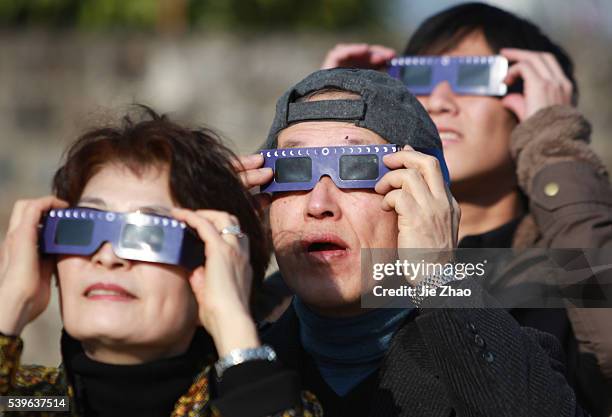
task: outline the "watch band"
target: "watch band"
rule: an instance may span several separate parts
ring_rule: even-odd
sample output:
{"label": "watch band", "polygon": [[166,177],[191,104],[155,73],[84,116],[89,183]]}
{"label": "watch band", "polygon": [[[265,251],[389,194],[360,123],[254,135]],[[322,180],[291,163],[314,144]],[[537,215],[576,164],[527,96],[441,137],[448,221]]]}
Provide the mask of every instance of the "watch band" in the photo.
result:
{"label": "watch band", "polygon": [[439,287],[455,280],[455,277],[452,275],[441,274],[443,275],[435,274],[429,274],[431,275],[426,275],[416,287],[415,295],[409,297],[410,299],[417,308],[422,304],[423,300],[427,298],[427,296],[423,295],[423,288],[431,289]]}
{"label": "watch band", "polygon": [[243,349],[235,349],[231,351],[225,356],[219,359],[215,364],[215,369],[217,377],[221,378],[224,372],[231,367],[248,361],[263,360],[271,362],[276,360],[277,356],[273,348],[268,345],[263,345],[259,347]]}

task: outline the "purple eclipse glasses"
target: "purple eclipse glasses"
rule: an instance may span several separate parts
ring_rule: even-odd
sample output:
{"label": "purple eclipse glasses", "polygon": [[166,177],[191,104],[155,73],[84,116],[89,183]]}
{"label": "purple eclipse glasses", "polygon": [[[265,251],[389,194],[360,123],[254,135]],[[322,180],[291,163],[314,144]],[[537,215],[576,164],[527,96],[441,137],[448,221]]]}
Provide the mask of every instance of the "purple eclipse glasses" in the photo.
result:
{"label": "purple eclipse glasses", "polygon": [[[399,146],[392,144],[386,145],[371,145],[295,148],[268,149],[259,151],[264,157],[264,166],[272,169],[274,173],[273,180],[269,183],[261,186],[261,191],[270,193],[307,190],[311,190],[318,182],[322,176],[328,175],[339,188],[374,188],[377,182],[390,170],[383,164],[383,156],[401,150]],[[441,150],[434,149],[414,148],[418,151],[435,157],[439,160],[445,182],[450,183],[448,170]]]}
{"label": "purple eclipse glasses", "polygon": [[[407,87],[410,92],[416,95],[429,95],[440,82],[448,81],[455,94],[474,95],[503,96],[509,92],[508,87],[503,83],[508,71],[508,60],[502,56],[496,55],[494,56],[405,56],[391,59],[388,71],[389,75],[402,81]],[[522,90],[521,84],[512,85],[511,91]]]}
{"label": "purple eclipse glasses", "polygon": [[43,217],[40,239],[40,253],[45,254],[80,255],[85,256],[92,255],[106,242],[110,242],[116,255],[121,258],[126,259],[175,265],[191,270],[204,264],[204,245],[195,232],[183,223],[175,219],[163,216],[138,212],[124,213],[77,207],[73,208],[51,210]]}

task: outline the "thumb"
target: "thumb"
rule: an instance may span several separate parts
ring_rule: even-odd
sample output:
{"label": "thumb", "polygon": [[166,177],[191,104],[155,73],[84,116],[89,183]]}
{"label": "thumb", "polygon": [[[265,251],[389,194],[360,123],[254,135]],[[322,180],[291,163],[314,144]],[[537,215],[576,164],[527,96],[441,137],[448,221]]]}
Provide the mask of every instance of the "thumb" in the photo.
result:
{"label": "thumb", "polygon": [[521,123],[525,119],[526,111],[526,103],[525,99],[523,95],[518,93],[509,94],[502,98],[502,102],[503,106],[507,108],[515,114]]}

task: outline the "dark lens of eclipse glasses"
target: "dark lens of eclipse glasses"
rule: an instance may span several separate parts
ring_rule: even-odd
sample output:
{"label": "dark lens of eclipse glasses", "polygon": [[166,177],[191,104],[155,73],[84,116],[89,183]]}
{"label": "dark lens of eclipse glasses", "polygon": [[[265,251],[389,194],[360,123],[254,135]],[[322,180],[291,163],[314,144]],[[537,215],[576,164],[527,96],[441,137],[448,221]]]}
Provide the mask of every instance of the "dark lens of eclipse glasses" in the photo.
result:
{"label": "dark lens of eclipse glasses", "polygon": [[94,227],[94,223],[92,220],[84,219],[63,219],[58,222],[55,234],[55,243],[59,245],[76,246],[87,246],[91,243]]}
{"label": "dark lens of eclipse glasses", "polygon": [[311,180],[312,176],[312,160],[308,157],[298,157],[294,158],[282,158],[277,160],[275,164],[275,180],[279,183],[302,182],[307,182]]}
{"label": "dark lens of eclipse glasses", "polygon": [[378,178],[379,174],[378,156],[374,154],[368,154],[366,155],[345,155],[340,158],[339,165],[339,175],[342,180],[372,180]]}

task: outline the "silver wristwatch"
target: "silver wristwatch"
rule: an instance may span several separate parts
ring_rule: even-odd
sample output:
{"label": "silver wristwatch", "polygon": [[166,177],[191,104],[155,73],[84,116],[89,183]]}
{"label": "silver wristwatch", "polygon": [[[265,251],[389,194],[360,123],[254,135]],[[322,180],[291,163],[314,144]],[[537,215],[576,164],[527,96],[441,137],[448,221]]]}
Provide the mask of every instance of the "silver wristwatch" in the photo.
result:
{"label": "silver wristwatch", "polygon": [[416,290],[414,296],[409,297],[412,302],[416,307],[420,307],[420,306],[423,301],[428,296],[424,295],[420,295],[423,293],[423,288],[431,289],[439,287],[455,280],[454,275],[442,274],[443,275],[435,274],[429,274],[431,275],[426,275],[416,287],[417,291]]}
{"label": "silver wristwatch", "polygon": [[245,362],[257,360],[263,360],[271,362],[275,361],[277,357],[275,351],[269,345],[263,345],[259,347],[244,349],[235,349],[231,351],[225,356],[219,359],[215,364],[215,368],[217,377],[221,378],[223,373],[229,368],[231,367]]}

